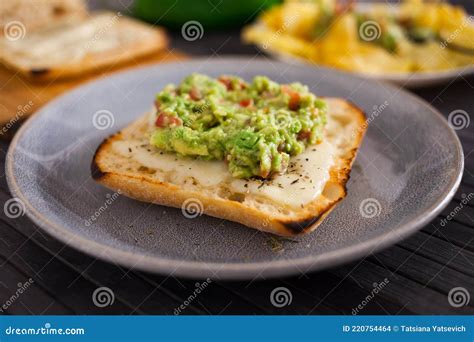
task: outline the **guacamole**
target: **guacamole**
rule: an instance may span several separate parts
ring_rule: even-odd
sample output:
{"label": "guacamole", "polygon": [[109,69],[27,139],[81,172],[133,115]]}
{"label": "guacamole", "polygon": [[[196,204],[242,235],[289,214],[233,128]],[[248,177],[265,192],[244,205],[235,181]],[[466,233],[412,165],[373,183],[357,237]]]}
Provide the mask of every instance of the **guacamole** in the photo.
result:
{"label": "guacamole", "polygon": [[299,83],[285,84],[281,85],[264,76],[256,76],[250,84],[240,78],[226,75],[216,79],[200,74],[192,74],[184,79],[178,86],[168,85],[156,96],[156,127],[150,139],[151,144],[160,150],[185,156],[207,160],[224,160],[234,178],[269,178],[274,174],[283,174],[287,169],[290,157],[304,152],[306,146],[320,142],[326,120],[326,103],[308,91],[307,87]]}

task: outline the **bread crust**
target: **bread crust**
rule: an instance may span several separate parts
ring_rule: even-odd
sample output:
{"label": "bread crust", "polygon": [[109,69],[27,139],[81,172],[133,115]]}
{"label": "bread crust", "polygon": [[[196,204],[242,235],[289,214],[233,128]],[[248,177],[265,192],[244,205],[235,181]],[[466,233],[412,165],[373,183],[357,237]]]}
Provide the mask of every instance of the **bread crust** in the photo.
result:
{"label": "bread crust", "polygon": [[[132,61],[163,49],[168,46],[168,39],[165,31],[161,28],[148,26],[133,19],[120,16],[116,25],[120,25],[122,30],[135,31],[138,37],[133,43],[125,46],[118,46],[112,49],[102,52],[89,52],[79,61],[71,63],[66,62],[57,65],[40,67],[40,66],[31,67],[24,65],[18,63],[14,54],[10,54],[6,51],[0,54],[0,61],[7,67],[18,71],[24,76],[35,81],[47,81],[75,77],[79,75],[84,75],[93,71]],[[139,32],[147,32],[147,39],[143,39],[139,38]]]}
{"label": "bread crust", "polygon": [[290,217],[283,217],[279,215],[271,215],[258,209],[239,202],[227,199],[209,196],[202,192],[185,189],[178,185],[155,179],[139,173],[132,174],[115,170],[108,165],[106,161],[111,151],[113,143],[127,138],[127,131],[140,123],[136,123],[106,139],[100,144],[96,151],[91,164],[91,175],[99,183],[111,189],[116,190],[129,197],[142,201],[173,207],[180,208],[187,199],[192,198],[201,202],[205,214],[237,222],[252,228],[282,236],[295,236],[313,231],[347,194],[346,186],[352,165],[366,129],[365,114],[354,105],[341,99],[327,99],[329,103],[341,107],[347,120],[351,122],[356,129],[353,134],[353,138],[343,158],[330,169],[330,178],[328,182],[337,186],[339,191],[337,196],[321,205],[319,197],[309,204],[308,208]]}

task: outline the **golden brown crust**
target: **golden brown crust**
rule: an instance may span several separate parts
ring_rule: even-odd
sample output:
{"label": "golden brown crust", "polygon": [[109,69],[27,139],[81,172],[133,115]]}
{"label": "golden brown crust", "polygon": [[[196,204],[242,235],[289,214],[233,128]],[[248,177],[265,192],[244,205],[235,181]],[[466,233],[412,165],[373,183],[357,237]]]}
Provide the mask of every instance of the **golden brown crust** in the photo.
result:
{"label": "golden brown crust", "polygon": [[54,80],[60,78],[70,78],[79,75],[84,75],[95,70],[99,70],[132,61],[163,49],[168,46],[168,39],[164,29],[149,26],[132,19],[121,16],[117,25],[121,25],[122,30],[136,31],[137,33],[147,31],[147,39],[142,39],[138,33],[137,38],[133,43],[111,49],[104,52],[90,52],[78,62],[68,63],[66,62],[61,65],[55,65],[52,67],[28,67],[17,62],[13,55],[4,55],[0,54],[0,61],[9,68],[19,71],[24,76],[36,81],[43,81]]}
{"label": "golden brown crust", "polygon": [[111,150],[112,142],[124,139],[124,133],[118,133],[105,140],[98,148],[92,161],[91,168],[92,177],[98,182],[109,188],[120,191],[127,196],[142,201],[180,208],[187,199],[192,198],[201,202],[203,206],[203,213],[213,216],[237,222],[252,228],[282,236],[293,236],[313,231],[346,195],[346,183],[349,178],[350,170],[365,131],[365,116],[361,110],[348,102],[338,99],[327,99],[337,106],[343,106],[342,110],[345,111],[347,117],[356,127],[350,149],[344,157],[331,168],[329,181],[338,191],[336,196],[322,205],[318,198],[296,214],[286,218],[279,215],[271,215],[258,209],[245,204],[227,199],[209,196],[199,191],[190,191],[174,184],[163,182],[139,173],[133,174],[113,170],[106,162],[107,157]]}

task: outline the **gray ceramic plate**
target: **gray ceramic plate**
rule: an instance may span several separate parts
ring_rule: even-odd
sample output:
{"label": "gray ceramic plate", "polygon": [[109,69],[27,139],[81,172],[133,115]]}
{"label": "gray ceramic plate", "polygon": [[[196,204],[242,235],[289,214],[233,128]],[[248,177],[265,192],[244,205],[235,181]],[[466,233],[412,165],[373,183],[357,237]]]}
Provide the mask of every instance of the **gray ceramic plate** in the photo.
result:
{"label": "gray ceramic plate", "polygon": [[[398,241],[432,220],[452,197],[460,181],[463,167],[462,149],[456,135],[442,116],[431,107],[414,96],[386,84],[369,81],[331,70],[290,65],[278,62],[239,58],[219,58],[153,66],[121,73],[83,86],[51,102],[23,125],[12,142],[7,160],[7,176],[12,193],[24,207],[28,216],[47,232],[75,248],[103,259],[153,272],[191,277],[248,278],[290,275],[328,267],[361,257]],[[201,72],[216,76],[222,74],[237,74],[248,80],[261,73],[281,82],[301,81],[319,95],[347,98],[365,110],[368,116],[369,128],[351,174],[347,197],[314,233],[291,241],[275,239],[268,235],[238,224],[204,216],[192,219],[184,217],[181,210],[146,204],[120,196],[96,184],[90,177],[90,163],[96,148],[104,138],[123,127],[150,108],[156,92],[169,82],[177,82],[190,72]]]}

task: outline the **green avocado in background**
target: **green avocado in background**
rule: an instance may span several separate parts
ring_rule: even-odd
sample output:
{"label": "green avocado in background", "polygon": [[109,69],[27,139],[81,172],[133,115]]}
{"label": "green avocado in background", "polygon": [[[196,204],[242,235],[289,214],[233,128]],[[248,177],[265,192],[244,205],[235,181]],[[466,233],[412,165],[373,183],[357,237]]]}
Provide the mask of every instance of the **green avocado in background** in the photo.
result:
{"label": "green avocado in background", "polygon": [[177,0],[136,0],[134,6],[134,12],[135,16],[149,22],[159,24],[172,29],[180,29],[182,25],[188,21],[193,20],[197,21],[206,28],[211,29],[216,29],[242,26],[248,23],[261,11],[273,5],[282,2],[279,0]]}

